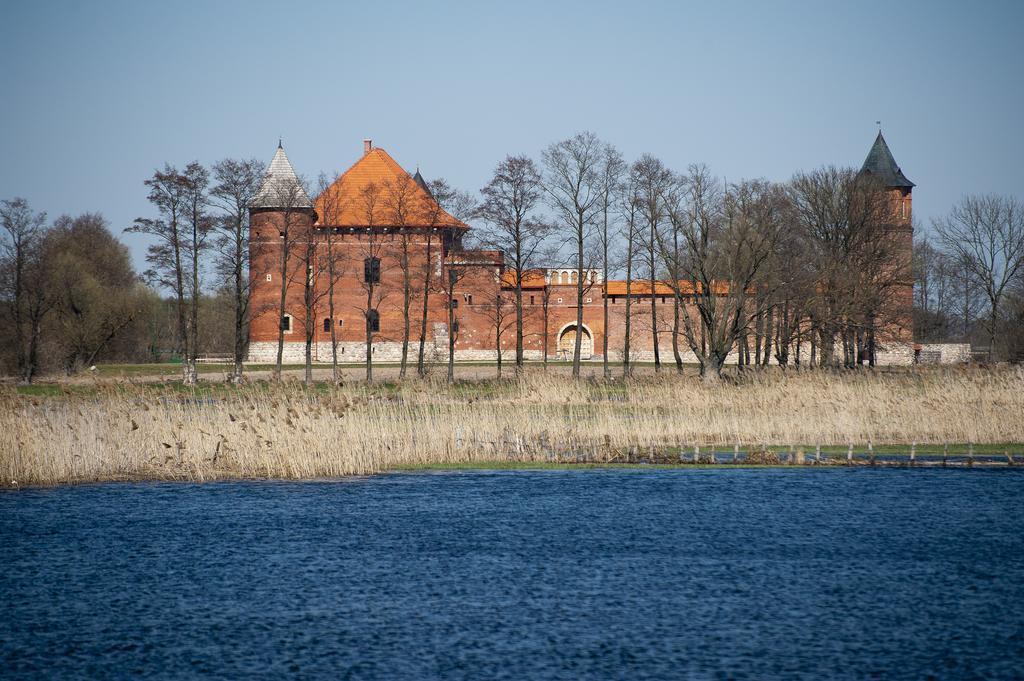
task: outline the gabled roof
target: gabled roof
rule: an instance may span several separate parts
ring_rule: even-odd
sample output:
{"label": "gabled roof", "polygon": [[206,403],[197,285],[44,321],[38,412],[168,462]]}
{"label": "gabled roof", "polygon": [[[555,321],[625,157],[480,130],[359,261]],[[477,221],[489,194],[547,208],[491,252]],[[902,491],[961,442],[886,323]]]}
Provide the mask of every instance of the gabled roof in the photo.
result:
{"label": "gabled roof", "polygon": [[865,173],[877,178],[886,188],[902,188],[909,189],[915,186],[902,172],[895,160],[880,130],[875,141],[861,169],[861,173]]}
{"label": "gabled roof", "polygon": [[320,220],[318,224],[345,227],[367,227],[372,220],[373,226],[396,226],[394,197],[401,192],[404,199],[404,227],[445,227],[467,229],[467,225],[444,211],[426,189],[403,169],[387,152],[380,148],[372,148],[317,198],[315,204]]}
{"label": "gabled roof", "polygon": [[280,142],[277,150],[269,166],[259,191],[250,205],[254,208],[307,208],[312,207],[312,203],[297,176]]}

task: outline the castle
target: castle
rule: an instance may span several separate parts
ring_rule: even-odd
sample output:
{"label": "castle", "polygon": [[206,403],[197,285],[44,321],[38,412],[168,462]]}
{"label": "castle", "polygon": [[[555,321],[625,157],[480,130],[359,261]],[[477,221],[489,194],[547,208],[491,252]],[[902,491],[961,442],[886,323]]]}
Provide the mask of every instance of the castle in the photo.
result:
{"label": "castle", "polygon": [[[446,359],[451,340],[456,360],[494,360],[499,346],[508,360],[515,356],[514,306],[508,307],[516,273],[506,267],[501,251],[464,249],[462,240],[471,227],[440,207],[418,170],[410,175],[384,150],[365,140],[362,156],[332,184],[311,199],[303,189],[280,143],[262,186],[250,209],[251,284],[249,361],[272,362],[277,357],[279,328],[284,330],[283,361],[293,363],[305,360],[307,327],[312,331],[311,356],[317,362],[332,361],[332,335],[341,362],[363,362],[369,352],[375,361],[392,362],[402,358],[403,338],[408,338],[408,361],[415,363],[422,330],[428,362]],[[599,360],[606,346],[609,360],[621,361],[624,346],[626,295],[632,297],[630,360],[651,361],[657,342],[662,361],[671,361],[672,314],[660,314],[657,331],[651,328],[651,305],[673,305],[673,292],[667,284],[634,279],[627,293],[625,280],[603,281],[599,270],[584,270],[583,326],[577,330],[577,269],[545,268],[522,273],[525,359],[571,359],[577,333],[581,334],[581,358]],[[862,168],[886,186],[893,214],[891,229],[908,264],[912,248],[911,204],[913,184],[903,175],[880,132]],[[913,286],[908,279],[895,296],[908,320],[880,339],[876,355],[879,364],[910,364],[913,360],[910,314]],[[680,342],[683,362],[695,361],[693,354]],[[604,299],[608,299],[608,328],[604,328]],[[285,316],[279,316],[283,297]]]}

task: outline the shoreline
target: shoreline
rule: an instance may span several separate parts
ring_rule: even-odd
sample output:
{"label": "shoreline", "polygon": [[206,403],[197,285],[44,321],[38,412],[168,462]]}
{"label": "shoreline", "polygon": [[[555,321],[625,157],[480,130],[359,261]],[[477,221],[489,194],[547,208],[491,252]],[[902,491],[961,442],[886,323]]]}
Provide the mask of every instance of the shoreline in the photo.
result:
{"label": "shoreline", "polygon": [[587,462],[513,461],[489,460],[437,463],[406,464],[368,473],[318,477],[248,476],[226,474],[194,478],[178,475],[127,475],[102,478],[85,478],[69,479],[42,484],[12,485],[7,481],[0,485],[0,491],[21,491],[101,485],[160,483],[199,484],[212,484],[230,482],[292,482],[313,483],[336,482],[395,474],[459,472],[571,471],[632,470],[640,472],[673,470],[678,471],[755,470],[787,470],[795,473],[817,470],[890,469],[923,470],[943,469],[954,470],[1012,470],[1024,468],[1024,442],[1016,446],[1015,463],[993,460],[991,454],[982,454],[983,459],[968,463],[962,455],[945,463],[932,459],[919,459],[912,463],[908,460],[877,460],[873,463],[861,458],[850,463],[834,458],[818,463],[812,461],[804,463],[752,463],[743,461],[711,463]]}

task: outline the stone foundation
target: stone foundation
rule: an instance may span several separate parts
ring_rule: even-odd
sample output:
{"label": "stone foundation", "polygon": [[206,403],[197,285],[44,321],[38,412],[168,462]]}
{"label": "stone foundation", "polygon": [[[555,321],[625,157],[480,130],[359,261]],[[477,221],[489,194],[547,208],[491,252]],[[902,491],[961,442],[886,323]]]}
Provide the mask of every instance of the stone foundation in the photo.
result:
{"label": "stone foundation", "polygon": [[[911,344],[887,346],[876,353],[876,363],[880,366],[908,366],[914,363],[914,350]],[[277,342],[252,342],[249,348],[248,363],[273,364],[276,360]],[[401,361],[401,343],[382,342],[373,344],[373,360],[384,363],[396,363]],[[338,360],[342,363],[363,363],[365,359],[365,343],[338,343]],[[946,354],[941,356],[941,363],[952,363],[970,360],[970,346],[939,344]],[[456,361],[497,361],[496,350],[480,349],[455,350]],[[285,341],[282,360],[287,364],[302,364],[305,360],[305,343]],[[426,353],[430,362],[444,362],[447,357],[447,340],[427,344]],[[314,363],[331,363],[331,343],[316,343],[312,346]],[[630,353],[632,362],[654,362],[654,353],[650,349]],[[663,364],[670,365],[675,362],[671,347],[661,348],[660,358]],[[687,364],[697,364],[697,359],[693,351],[681,350],[682,361]],[[539,361],[543,358],[541,350],[524,350],[526,360]],[[414,363],[418,352],[418,343],[410,343],[408,359]],[[806,364],[810,359],[810,344],[801,347],[801,361]],[[571,362],[572,356],[550,355],[549,362]],[[621,362],[624,354],[620,351],[609,351],[609,361]],[[503,361],[514,362],[515,349],[503,351]],[[726,365],[737,364],[738,353],[734,352],[727,357]],[[600,355],[594,355],[585,361],[598,362],[602,359]],[[795,352],[790,352],[790,363],[795,363]],[[777,363],[773,354],[769,362],[772,366]],[[937,346],[926,345],[922,348],[932,348]],[[841,353],[841,347],[837,347],[837,352]]]}

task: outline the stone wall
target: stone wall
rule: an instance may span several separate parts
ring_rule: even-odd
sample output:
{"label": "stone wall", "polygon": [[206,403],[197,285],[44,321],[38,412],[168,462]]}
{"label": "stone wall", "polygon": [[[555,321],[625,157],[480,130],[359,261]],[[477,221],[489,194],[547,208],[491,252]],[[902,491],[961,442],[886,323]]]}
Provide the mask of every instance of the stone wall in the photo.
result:
{"label": "stone wall", "polygon": [[955,364],[968,363],[971,359],[971,344],[941,343],[919,344],[919,350],[916,354],[916,361],[920,364]]}

